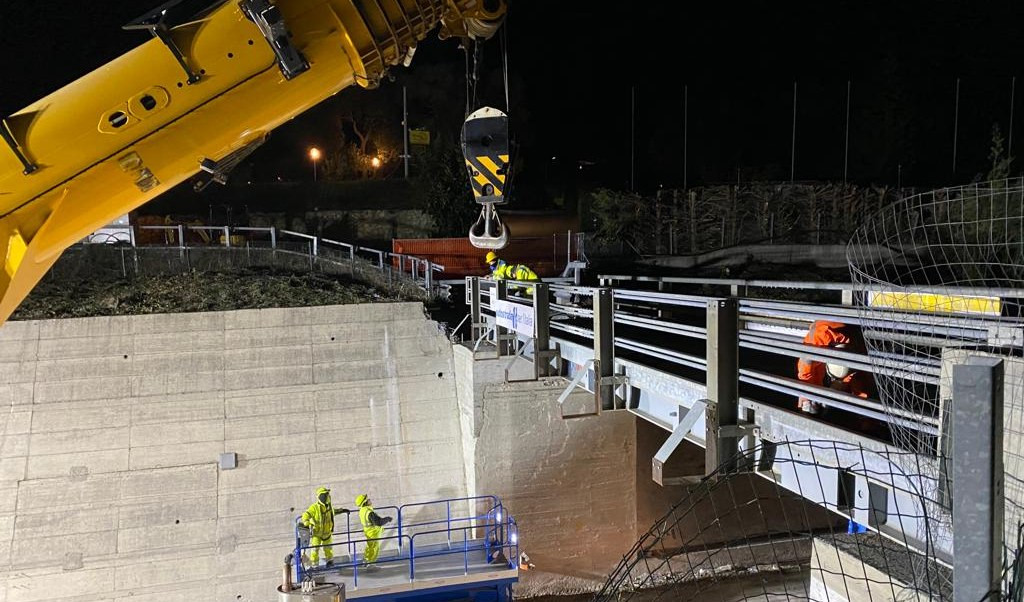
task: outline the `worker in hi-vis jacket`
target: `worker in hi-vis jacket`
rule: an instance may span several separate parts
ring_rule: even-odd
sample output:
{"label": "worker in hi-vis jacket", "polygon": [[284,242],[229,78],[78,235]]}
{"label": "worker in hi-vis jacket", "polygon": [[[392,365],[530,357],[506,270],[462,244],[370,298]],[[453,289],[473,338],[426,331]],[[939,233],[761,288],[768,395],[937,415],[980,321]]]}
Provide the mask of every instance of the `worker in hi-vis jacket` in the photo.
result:
{"label": "worker in hi-vis jacket", "polygon": [[364,556],[364,561],[367,565],[376,561],[380,550],[380,539],[383,533],[383,526],[391,522],[392,517],[381,517],[375,512],[367,495],[362,493],[356,497],[355,502],[358,508],[360,521],[367,541]]}
{"label": "worker in hi-vis jacket", "polygon": [[316,499],[301,516],[301,522],[310,529],[312,550],[310,555],[310,559],[313,565],[317,565],[319,561],[319,553],[322,547],[328,567],[333,564],[332,535],[334,531],[334,517],[339,514],[351,512],[344,508],[333,509],[329,488],[321,487],[316,491]]}

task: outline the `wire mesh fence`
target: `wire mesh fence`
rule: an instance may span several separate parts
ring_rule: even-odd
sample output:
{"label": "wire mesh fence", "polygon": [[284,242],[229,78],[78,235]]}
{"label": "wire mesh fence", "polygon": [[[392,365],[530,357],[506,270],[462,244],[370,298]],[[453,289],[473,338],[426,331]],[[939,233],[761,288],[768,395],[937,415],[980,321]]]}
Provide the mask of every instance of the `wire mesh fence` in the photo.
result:
{"label": "wire mesh fence", "polygon": [[[951,439],[952,365],[964,362],[968,356],[989,356],[1003,359],[1005,503],[1005,539],[1009,555],[1018,542],[1018,526],[1024,519],[1024,366],[1022,362],[1024,277],[1024,180],[1018,178],[943,189],[907,197],[870,216],[854,235],[847,249],[852,278],[862,300],[859,313],[871,361],[897,359],[911,369],[910,362],[928,362],[942,367],[938,384],[916,382],[899,376],[899,371],[875,372],[880,398],[890,414],[910,411],[937,418],[941,428],[937,436],[927,436],[895,424],[892,429],[894,441],[901,449],[936,457],[931,489],[923,492],[939,516],[949,517],[951,482],[950,462],[955,453]],[[907,336],[900,318],[911,310],[934,332],[936,338]],[[990,323],[982,329],[974,318],[983,313]]]}
{"label": "wire mesh fence", "polygon": [[[903,470],[918,457],[908,452],[878,452],[856,444],[822,440],[766,442],[742,452],[727,465],[739,467],[730,471],[721,469],[696,484],[635,543],[595,597],[594,602],[677,600],[937,600],[952,599],[952,570],[934,554],[934,539],[939,536],[928,528],[930,507],[921,496],[920,487],[933,477],[925,471],[914,473]],[[870,482],[883,483],[893,494],[891,502],[902,499],[903,503],[879,503],[877,496],[859,494]],[[848,518],[856,517],[874,530],[865,532]],[[831,488],[840,488],[836,502],[827,502]]]}

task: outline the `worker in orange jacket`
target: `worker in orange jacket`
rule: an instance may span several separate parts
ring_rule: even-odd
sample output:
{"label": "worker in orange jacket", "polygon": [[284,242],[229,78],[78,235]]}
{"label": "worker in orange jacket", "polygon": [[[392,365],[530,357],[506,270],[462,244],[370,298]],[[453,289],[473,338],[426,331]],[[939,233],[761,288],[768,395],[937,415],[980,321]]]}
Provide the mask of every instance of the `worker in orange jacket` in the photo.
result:
{"label": "worker in orange jacket", "polygon": [[[870,373],[854,370],[839,363],[827,363],[807,358],[800,358],[797,363],[797,376],[800,381],[813,385],[827,387],[863,398],[875,396],[875,385],[873,377]],[[820,320],[813,323],[804,339],[804,344],[819,347],[828,347],[862,354],[866,353],[862,335],[858,327],[831,321]],[[797,407],[802,411],[812,414],[819,413],[821,404],[800,396]]]}

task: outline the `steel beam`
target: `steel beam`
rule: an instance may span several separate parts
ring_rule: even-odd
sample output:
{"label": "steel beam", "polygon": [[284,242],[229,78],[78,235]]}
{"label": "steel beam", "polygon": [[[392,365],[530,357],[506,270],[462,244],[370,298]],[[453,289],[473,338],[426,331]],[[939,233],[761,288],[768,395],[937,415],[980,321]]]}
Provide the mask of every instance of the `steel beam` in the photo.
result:
{"label": "steel beam", "polygon": [[738,398],[739,376],[738,353],[738,305],[736,299],[718,299],[707,302],[707,340],[706,351],[707,369],[706,376],[708,404],[706,426],[706,473],[711,474],[724,462],[732,462],[739,449],[737,436],[722,436],[719,427],[736,425],[739,421]]}
{"label": "steel beam", "polygon": [[953,486],[954,562],[954,601],[971,601],[987,599],[993,591],[998,598],[1001,578],[1004,525],[1003,457],[1003,362],[999,358],[971,356],[967,362],[953,367]]}

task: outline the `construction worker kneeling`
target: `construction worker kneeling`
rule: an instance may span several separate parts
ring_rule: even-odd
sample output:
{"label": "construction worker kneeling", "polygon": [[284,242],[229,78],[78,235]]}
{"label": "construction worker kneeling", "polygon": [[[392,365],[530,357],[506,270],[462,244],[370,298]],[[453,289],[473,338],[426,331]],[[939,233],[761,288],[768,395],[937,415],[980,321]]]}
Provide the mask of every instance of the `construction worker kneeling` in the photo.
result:
{"label": "construction worker kneeling", "polygon": [[360,521],[367,541],[364,554],[364,565],[369,565],[377,560],[380,549],[380,539],[383,533],[383,526],[391,522],[392,517],[381,517],[375,512],[367,495],[362,493],[356,497],[355,502],[358,508]]}
{"label": "construction worker kneeling", "polygon": [[332,536],[334,529],[334,515],[350,512],[344,508],[337,509],[333,508],[329,489],[321,486],[316,493],[316,501],[301,515],[301,523],[310,529],[311,535],[310,542],[312,546],[310,560],[314,567],[319,563],[319,553],[322,548],[328,567],[333,564]]}
{"label": "construction worker kneeling", "polygon": [[[486,262],[488,265],[491,273],[491,277],[495,280],[509,280],[520,281],[539,282],[540,278],[532,269],[525,265],[521,264],[509,264],[499,258],[495,252],[491,251],[486,254]],[[533,295],[533,287],[526,287],[526,294]]]}

